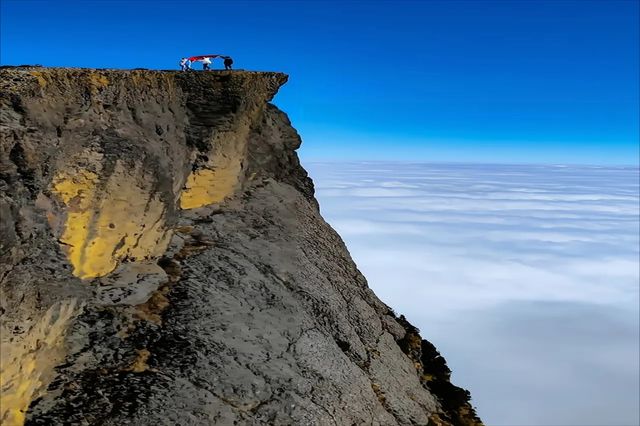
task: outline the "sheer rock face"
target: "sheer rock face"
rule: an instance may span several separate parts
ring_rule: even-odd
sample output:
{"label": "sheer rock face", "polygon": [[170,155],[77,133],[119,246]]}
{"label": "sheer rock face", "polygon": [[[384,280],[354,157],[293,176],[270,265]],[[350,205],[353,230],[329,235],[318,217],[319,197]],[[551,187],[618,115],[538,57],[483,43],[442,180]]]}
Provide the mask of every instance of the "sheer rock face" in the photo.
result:
{"label": "sheer rock face", "polygon": [[287,78],[285,74],[233,71],[180,73],[139,70],[129,71],[23,67],[0,69],[0,262],[2,354],[1,362],[2,424],[204,425],[215,424],[393,424],[471,425],[480,424],[468,402],[469,393],[450,384],[446,363],[404,318],[399,318],[371,292],[339,236],[320,217],[311,182],[295,154],[301,140],[284,113],[268,103]]}

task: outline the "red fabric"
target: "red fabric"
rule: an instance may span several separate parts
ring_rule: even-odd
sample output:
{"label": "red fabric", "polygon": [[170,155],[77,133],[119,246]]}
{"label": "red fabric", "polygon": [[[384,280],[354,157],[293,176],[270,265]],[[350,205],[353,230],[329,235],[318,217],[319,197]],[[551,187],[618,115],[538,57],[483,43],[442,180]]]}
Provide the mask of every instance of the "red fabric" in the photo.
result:
{"label": "red fabric", "polygon": [[223,55],[200,55],[198,56],[193,56],[188,58],[188,60],[192,62],[197,61],[199,61],[205,58],[210,58],[212,59]]}

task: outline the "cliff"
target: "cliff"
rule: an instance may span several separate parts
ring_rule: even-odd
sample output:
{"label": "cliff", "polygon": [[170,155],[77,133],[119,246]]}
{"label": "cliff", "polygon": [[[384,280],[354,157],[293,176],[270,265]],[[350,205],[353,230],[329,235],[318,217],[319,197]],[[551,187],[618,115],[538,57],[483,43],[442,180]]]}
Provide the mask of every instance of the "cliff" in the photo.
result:
{"label": "cliff", "polygon": [[276,424],[479,425],[466,391],[451,384],[445,361],[404,317],[399,318],[374,295],[354,263],[341,239],[320,216],[311,181],[295,155],[301,141],[285,114],[269,103],[288,76],[265,72],[173,72],[6,67],[0,70],[0,218],[1,358],[2,424],[143,425]]}

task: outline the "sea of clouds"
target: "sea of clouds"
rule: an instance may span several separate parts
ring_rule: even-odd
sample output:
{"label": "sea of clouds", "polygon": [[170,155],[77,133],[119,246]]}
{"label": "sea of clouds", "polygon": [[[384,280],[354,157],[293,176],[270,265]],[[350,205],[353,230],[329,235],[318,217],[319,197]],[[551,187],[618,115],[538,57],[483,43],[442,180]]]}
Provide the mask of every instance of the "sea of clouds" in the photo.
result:
{"label": "sea of clouds", "polygon": [[315,182],[323,216],[343,237],[354,259],[379,297],[421,329],[423,336],[433,342],[450,363],[454,383],[470,389],[479,413],[487,425],[575,425],[640,425],[639,412],[639,220],[639,172],[637,167],[435,164],[366,162],[350,163],[305,163]]}

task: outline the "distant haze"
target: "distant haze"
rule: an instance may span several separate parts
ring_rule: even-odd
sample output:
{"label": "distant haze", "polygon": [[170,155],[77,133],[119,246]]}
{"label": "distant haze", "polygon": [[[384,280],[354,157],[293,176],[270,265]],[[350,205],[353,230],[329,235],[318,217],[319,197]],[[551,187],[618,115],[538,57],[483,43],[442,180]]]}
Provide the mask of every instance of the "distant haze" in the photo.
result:
{"label": "distant haze", "polygon": [[479,413],[487,425],[572,425],[638,425],[639,375],[639,221],[638,168],[390,163],[363,162],[306,164],[315,181],[323,215],[338,230],[376,294],[399,313],[404,313],[443,354],[453,370],[453,383],[469,388]]}

